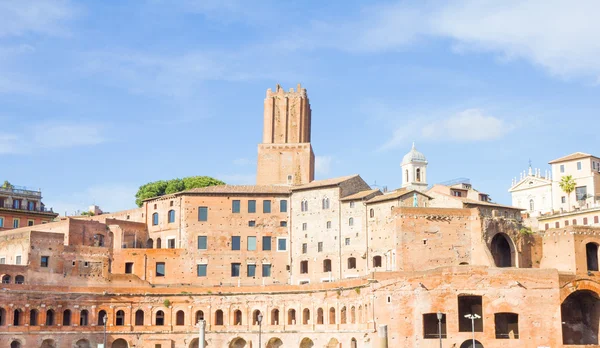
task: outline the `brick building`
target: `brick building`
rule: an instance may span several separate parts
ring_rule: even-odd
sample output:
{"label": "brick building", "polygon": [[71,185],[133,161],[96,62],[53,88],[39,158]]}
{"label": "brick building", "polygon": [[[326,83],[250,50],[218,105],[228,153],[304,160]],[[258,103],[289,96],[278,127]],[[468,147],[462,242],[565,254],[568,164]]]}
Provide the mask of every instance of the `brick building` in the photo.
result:
{"label": "brick building", "polygon": [[[310,109],[305,90],[268,92],[265,104],[265,137],[259,147],[258,185],[225,185],[189,190],[146,200],[141,208],[84,218],[66,218],[50,223],[0,232],[0,254],[10,261],[0,266],[0,347],[95,347],[106,338],[108,347],[198,347],[198,320],[206,320],[206,347],[323,347],[334,348],[425,347],[471,347],[475,330],[476,347],[572,347],[582,345],[598,347],[600,315],[598,256],[600,229],[587,226],[570,226],[534,233],[522,230],[521,209],[492,203],[488,196],[465,186],[465,182],[435,186],[426,191],[426,158],[413,148],[405,158],[401,170],[408,176],[403,187],[386,193],[372,188],[358,175],[315,181],[312,148],[310,142]],[[473,322],[464,315],[478,315]],[[12,262],[19,254],[21,263]]]}
{"label": "brick building", "polygon": [[0,232],[11,229],[42,224],[52,221],[58,214],[54,213],[51,209],[47,209],[42,202],[42,198],[41,191],[28,189],[24,187],[15,186],[5,182],[0,188]]}

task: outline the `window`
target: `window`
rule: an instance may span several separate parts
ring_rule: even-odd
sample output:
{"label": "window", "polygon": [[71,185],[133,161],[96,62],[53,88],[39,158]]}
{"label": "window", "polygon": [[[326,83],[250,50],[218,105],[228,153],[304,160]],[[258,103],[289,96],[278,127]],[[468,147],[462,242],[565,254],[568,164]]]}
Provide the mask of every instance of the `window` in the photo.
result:
{"label": "window", "polygon": [[373,218],[374,216],[374,209],[370,209],[370,217]]}
{"label": "window", "polygon": [[318,242],[318,252],[322,252],[323,250],[323,242]]}
{"label": "window", "polygon": [[306,307],[303,311],[303,319],[302,323],[303,325],[307,325],[309,323],[310,319],[310,310],[307,308]]}
{"label": "window", "polygon": [[349,226],[353,226],[354,225],[354,221],[353,217],[350,217],[348,221]]}
{"label": "window", "polygon": [[24,280],[25,280],[24,276],[20,275],[17,275],[15,278],[15,284],[24,284]]}
{"label": "window", "polygon": [[330,203],[329,198],[323,198],[322,201],[322,209],[329,209],[330,207]]}
{"label": "window", "polygon": [[256,265],[254,264],[248,264],[247,267],[247,276],[250,277],[255,277],[256,273]]}
{"label": "window", "polygon": [[280,221],[280,227],[287,227],[287,221]]}
{"label": "window", "polygon": [[31,211],[35,210],[35,202],[28,202],[27,205],[27,210]]}
{"label": "window", "polygon": [[549,229],[549,225],[547,222],[545,225],[545,230],[548,230]]}
{"label": "window", "polygon": [[350,238],[345,238],[345,245],[348,246],[350,245]]}
{"label": "window", "polygon": [[220,326],[222,326],[224,322],[223,317],[223,311],[221,310],[217,310],[215,313],[215,325]]}
{"label": "window", "polygon": [[262,267],[262,277],[271,277],[271,264],[263,264]]}
{"label": "window", "polygon": [[34,226],[34,220],[28,220],[28,226]]}
{"label": "window", "polygon": [[236,310],[234,311],[233,320],[233,325],[242,325],[242,313],[240,310]]}
{"label": "window", "polygon": [[234,277],[238,277],[240,276],[240,272],[241,264],[239,263],[231,263],[231,276]]}
{"label": "window", "polygon": [[277,251],[286,251],[287,249],[287,239],[285,238],[279,238],[277,239],[278,247]]}
{"label": "window", "polygon": [[305,231],[307,230],[307,223],[302,223],[302,230]]}
{"label": "window", "polygon": [[20,209],[21,207],[21,201],[19,200],[14,200],[13,203],[13,209]]}
{"label": "window", "polygon": [[269,236],[263,236],[262,239],[262,250],[265,251],[270,251],[271,249],[271,237]]}
{"label": "window", "polygon": [[577,201],[582,201],[586,199],[587,197],[587,188],[586,186],[582,186],[580,187],[576,187],[575,191],[576,193],[576,197]]}
{"label": "window", "polygon": [[322,308],[318,308],[317,313],[317,324],[322,324],[324,323],[324,319],[323,310]]}
{"label": "window", "polygon": [[441,333],[440,330],[440,321],[438,318],[438,313],[428,313],[423,315],[423,338],[428,339],[432,339],[447,338],[446,323],[446,315],[442,313],[441,324]]}
{"label": "window", "polygon": [[195,319],[195,323],[197,323],[201,320],[204,320],[204,312],[202,310],[198,310],[197,312],[196,310]]}
{"label": "window", "polygon": [[559,222],[557,222],[559,221],[555,222],[555,228],[559,228]]}
{"label": "window", "polygon": [[125,273],[128,274],[132,274],[133,272],[133,267],[134,263],[132,262],[128,262],[126,263],[125,264]]}
{"label": "window", "polygon": [[207,264],[198,264],[197,267],[197,276],[200,277],[206,277],[207,275]]}
{"label": "window", "polygon": [[176,312],[176,324],[177,326],[181,326],[185,325],[185,315],[184,311],[180,310]]}
{"label": "window", "polygon": [[599,217],[598,216],[594,216],[594,224],[598,224],[599,222]]}
{"label": "window", "polygon": [[564,173],[565,172],[565,168],[564,165],[560,165],[560,173]]}
{"label": "window", "polygon": [[336,322],[336,312],[334,307],[331,307],[329,310],[329,324],[335,324]]}
{"label": "window", "polygon": [[249,200],[248,203],[248,213],[256,213],[256,200]]}
{"label": "window", "polygon": [[80,313],[80,326],[87,326],[88,324],[88,316],[89,314],[87,310],[82,310]]}
{"label": "window", "polygon": [[4,257],[0,257],[0,264],[5,264],[6,262],[6,258]]}
{"label": "window", "polygon": [[465,315],[475,314],[479,316],[480,318],[474,320],[474,331],[479,332],[483,332],[482,298],[481,296],[458,296],[458,312],[459,332],[472,332],[472,320],[465,317]]}
{"label": "window", "polygon": [[306,254],[307,252],[307,243],[303,243],[302,246],[302,254]]}
{"label": "window", "polygon": [[13,221],[13,228],[19,228],[20,224],[20,219],[16,218],[14,218]]}
{"label": "window", "polygon": [[331,221],[327,221],[326,226],[327,229],[331,229],[332,225]]}
{"label": "window", "polygon": [[168,215],[168,223],[174,223],[175,221],[175,210],[169,210]]}
{"label": "window", "polygon": [[123,326],[124,324],[125,318],[125,314],[123,310],[119,310],[118,312],[117,310],[115,324],[117,326]]}
{"label": "window", "polygon": [[303,274],[307,274],[308,272],[308,261],[301,261],[300,264],[300,273]]}
{"label": "window", "polygon": [[355,206],[355,202],[350,202],[349,206],[351,207],[349,208],[354,208]]}
{"label": "window", "polygon": [[331,264],[331,260],[329,259],[325,259],[323,262],[323,272],[331,272],[331,268],[332,268]]}
{"label": "window", "polygon": [[565,226],[568,226],[569,225],[569,221],[567,220],[565,220],[564,223]]}
{"label": "window", "polygon": [[155,321],[155,325],[158,326],[163,326],[164,324],[164,312],[160,310],[156,313]]}
{"label": "window", "polygon": [[232,200],[232,213],[240,213],[240,200]]}
{"label": "window", "polygon": [[231,250],[241,250],[241,237],[239,236],[232,236],[231,239]]}
{"label": "window", "polygon": [[4,223],[4,218],[2,217],[0,217],[0,227],[3,227]]}
{"label": "window", "polygon": [[152,225],[155,226],[159,224],[159,217],[158,213],[153,213],[152,216]]}
{"label": "window", "polygon": [[421,173],[420,168],[417,168],[416,171],[416,181],[419,182],[421,181]]}
{"label": "window", "polygon": [[567,197],[563,196],[561,198],[561,203],[564,203],[562,204],[566,203],[566,198]]}
{"label": "window", "polygon": [[269,200],[264,200],[263,203],[263,213],[271,213],[271,201]]}
{"label": "window", "polygon": [[55,324],[54,321],[54,312],[52,309],[48,309],[46,313],[46,326],[52,326]]}
{"label": "window", "polygon": [[529,203],[530,207],[529,211],[530,209],[530,211],[534,211],[534,205],[535,207],[534,201],[532,198]]}
{"label": "window", "polygon": [[207,236],[198,236],[198,249],[201,250],[207,250]]}
{"label": "window", "polygon": [[588,219],[589,218],[585,217],[583,219],[583,225],[587,225],[588,223]]}
{"label": "window", "polygon": [[586,248],[587,270],[590,271],[595,271],[595,272],[599,271],[598,252],[598,244],[591,242],[586,244]]}
{"label": "window", "polygon": [[382,267],[382,257],[380,256],[375,256],[373,259],[373,267]]}
{"label": "window", "polygon": [[494,313],[496,339],[519,339],[518,320],[518,314],[514,313]]}
{"label": "window", "polygon": [[15,259],[15,264],[17,265],[21,265],[22,260],[22,256],[21,255],[17,255]]}
{"label": "window", "polygon": [[254,236],[249,236],[247,239],[247,250],[250,251],[255,251],[256,249],[256,242],[257,244],[256,237]]}
{"label": "window", "polygon": [[1,279],[1,283],[4,284],[10,284],[11,280],[11,276],[9,275],[3,275]]}
{"label": "window", "polygon": [[356,258],[352,257],[350,257],[347,262],[348,266],[348,269],[356,269]]}
{"label": "window", "polygon": [[280,200],[280,212],[282,213],[287,212],[287,200]]}
{"label": "window", "polygon": [[582,170],[582,162],[578,161],[580,162],[577,162],[577,170]]}
{"label": "window", "polygon": [[40,267],[48,267],[49,265],[49,256],[41,256],[41,262]]}
{"label": "window", "polygon": [[174,249],[175,247],[175,239],[173,238],[168,238],[167,241],[167,247],[170,249]]}
{"label": "window", "polygon": [[301,203],[301,211],[304,212],[308,211],[308,202],[305,200],[304,199]]}
{"label": "window", "polygon": [[164,277],[165,275],[165,263],[163,262],[157,262],[156,265],[155,270],[156,268],[156,276],[159,277]]}
{"label": "window", "polygon": [[98,312],[97,321],[97,325],[99,326],[103,326],[103,318],[108,316],[105,310],[101,310]]}
{"label": "window", "polygon": [[293,179],[292,175],[288,175],[287,178],[287,183],[290,184],[292,183],[292,179]]}
{"label": "window", "polygon": [[255,220],[251,220],[248,222],[248,226],[250,227],[254,227],[256,226],[256,222]]}
{"label": "window", "polygon": [[198,221],[207,221],[208,217],[208,207],[199,207],[198,210]]}

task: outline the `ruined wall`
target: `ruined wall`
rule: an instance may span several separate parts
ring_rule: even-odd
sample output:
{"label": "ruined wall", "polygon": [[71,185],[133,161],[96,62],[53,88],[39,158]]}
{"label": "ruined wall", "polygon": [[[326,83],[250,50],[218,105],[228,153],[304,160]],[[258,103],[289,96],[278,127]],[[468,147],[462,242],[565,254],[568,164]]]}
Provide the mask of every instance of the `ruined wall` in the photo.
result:
{"label": "ruined wall", "polygon": [[0,259],[4,259],[4,264],[17,264],[17,256],[21,257],[20,265],[27,265],[29,258],[29,247],[30,235],[29,231],[18,230],[18,232],[0,234]]}

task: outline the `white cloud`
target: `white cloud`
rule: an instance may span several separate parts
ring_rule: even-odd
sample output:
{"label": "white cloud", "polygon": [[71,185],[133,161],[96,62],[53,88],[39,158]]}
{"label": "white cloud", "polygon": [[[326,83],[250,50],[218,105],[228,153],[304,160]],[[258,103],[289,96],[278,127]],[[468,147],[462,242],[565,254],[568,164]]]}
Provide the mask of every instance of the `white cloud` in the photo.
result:
{"label": "white cloud", "polygon": [[98,205],[104,211],[111,212],[135,208],[135,194],[138,188],[136,185],[122,184],[104,184],[90,187],[82,191],[71,193],[67,195],[59,195],[45,201],[46,206],[53,209],[57,213],[61,214],[74,215],[78,211],[87,211],[90,205]]}
{"label": "white cloud", "polygon": [[64,26],[64,22],[73,18],[77,12],[74,7],[69,1],[63,0],[32,0],[22,1],[18,0],[14,1],[0,1],[0,37],[15,36],[20,36],[25,34],[32,33],[51,35],[64,35],[68,33],[67,29]]}
{"label": "white cloud", "polygon": [[82,124],[58,124],[54,125],[46,124],[40,124],[27,131],[0,134],[0,154],[26,154],[41,149],[53,149],[95,145],[109,141],[103,134],[104,127],[100,125]]}
{"label": "white cloud", "polygon": [[328,175],[330,171],[331,168],[332,158],[331,156],[315,156],[315,170],[316,174],[321,175]]}

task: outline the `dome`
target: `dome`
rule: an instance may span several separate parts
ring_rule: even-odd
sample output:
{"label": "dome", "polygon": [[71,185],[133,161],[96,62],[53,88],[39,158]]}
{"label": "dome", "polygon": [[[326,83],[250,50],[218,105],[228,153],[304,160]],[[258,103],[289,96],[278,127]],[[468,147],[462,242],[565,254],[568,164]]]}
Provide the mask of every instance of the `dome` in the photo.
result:
{"label": "dome", "polygon": [[406,154],[403,158],[402,164],[405,164],[413,162],[418,162],[427,163],[426,157],[420,152],[416,150],[415,146],[414,142],[411,151]]}

